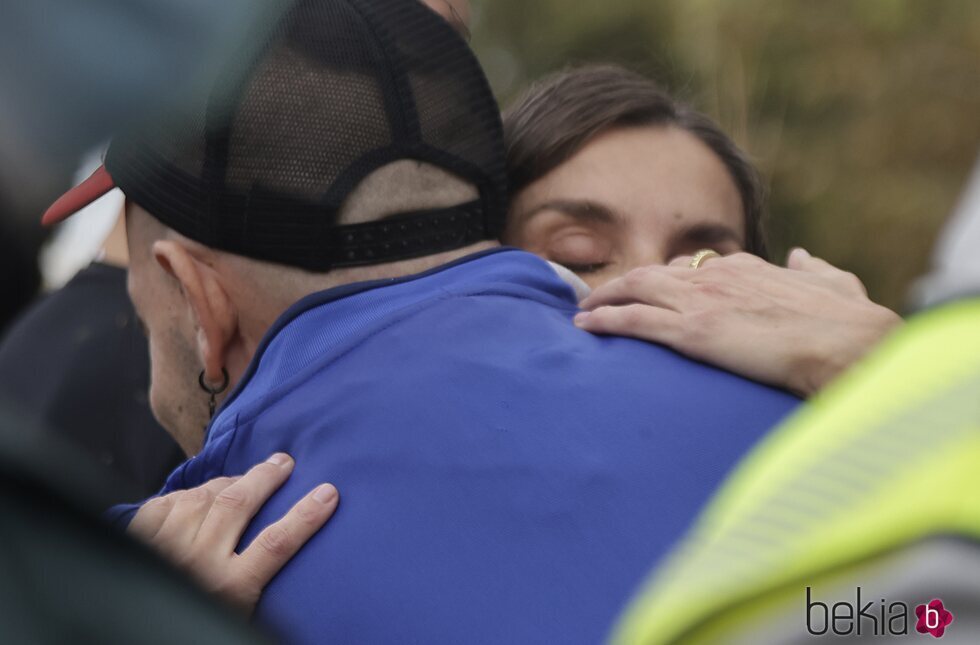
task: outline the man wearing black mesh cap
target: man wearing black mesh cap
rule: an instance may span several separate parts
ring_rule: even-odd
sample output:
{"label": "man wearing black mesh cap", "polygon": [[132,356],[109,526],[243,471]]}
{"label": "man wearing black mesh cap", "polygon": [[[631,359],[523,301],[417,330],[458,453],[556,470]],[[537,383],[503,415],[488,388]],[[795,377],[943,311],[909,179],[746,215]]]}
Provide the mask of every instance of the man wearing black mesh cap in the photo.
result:
{"label": "man wearing black mesh cap", "polygon": [[[501,128],[493,96],[472,54],[451,27],[414,0],[299,0],[289,6],[258,59],[221,75],[206,103],[187,113],[167,115],[113,141],[104,170],[54,205],[45,218],[56,221],[116,185],[126,194],[131,256],[130,293],[148,331],[152,363],[151,401],[155,414],[193,458],[172,474],[163,492],[195,487],[215,477],[238,474],[277,451],[297,458],[291,479],[266,505],[244,535],[245,545],[316,483],[330,479],[344,493],[344,506],[268,588],[256,614],[291,642],[593,642],[600,640],[647,566],[672,542],[738,454],[795,405],[790,397],[637,341],[592,336],[574,328],[575,294],[543,260],[494,243],[506,209]],[[116,511],[121,522],[133,517],[135,508]]]}

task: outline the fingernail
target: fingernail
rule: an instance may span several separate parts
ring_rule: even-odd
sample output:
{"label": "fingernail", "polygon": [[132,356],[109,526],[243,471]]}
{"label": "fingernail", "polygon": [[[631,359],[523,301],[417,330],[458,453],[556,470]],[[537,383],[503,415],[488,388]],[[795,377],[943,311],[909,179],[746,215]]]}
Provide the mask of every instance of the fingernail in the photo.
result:
{"label": "fingernail", "polygon": [[579,325],[584,324],[587,320],[591,312],[581,312],[575,315],[573,320],[574,324]]}
{"label": "fingernail", "polygon": [[330,503],[337,497],[338,493],[335,487],[330,484],[323,484],[316,489],[313,495],[313,499],[319,503],[324,504]]}
{"label": "fingernail", "polygon": [[811,256],[807,250],[801,247],[795,247],[791,250],[790,255],[791,257],[795,256],[803,259],[810,258]]}
{"label": "fingernail", "polygon": [[270,463],[281,467],[286,465],[290,463],[291,459],[287,454],[283,453],[275,453],[267,459],[267,463]]}

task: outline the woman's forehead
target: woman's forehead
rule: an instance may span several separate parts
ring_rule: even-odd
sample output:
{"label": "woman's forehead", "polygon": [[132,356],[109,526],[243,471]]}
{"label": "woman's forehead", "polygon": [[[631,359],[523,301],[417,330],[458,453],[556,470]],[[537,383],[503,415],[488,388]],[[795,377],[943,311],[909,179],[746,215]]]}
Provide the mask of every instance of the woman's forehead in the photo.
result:
{"label": "woman's forehead", "polygon": [[679,128],[654,126],[616,129],[595,137],[568,160],[518,194],[515,199],[514,217],[525,217],[551,202],[572,202],[598,205],[615,215],[628,218],[677,217],[700,215],[727,223],[742,231],[744,227],[740,194],[726,167],[714,152],[693,135]]}

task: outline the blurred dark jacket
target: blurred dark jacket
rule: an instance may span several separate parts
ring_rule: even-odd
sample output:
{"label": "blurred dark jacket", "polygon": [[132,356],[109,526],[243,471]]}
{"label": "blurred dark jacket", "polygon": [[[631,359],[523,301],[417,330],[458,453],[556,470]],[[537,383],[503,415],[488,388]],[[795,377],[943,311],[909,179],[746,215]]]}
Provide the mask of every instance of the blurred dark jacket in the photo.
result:
{"label": "blurred dark jacket", "polygon": [[126,291],[126,270],[96,262],[77,274],[65,287],[38,302],[12,326],[0,344],[0,399],[7,399],[29,418],[84,451],[108,473],[130,485],[117,487],[111,503],[140,500],[158,490],[169,472],[185,458],[176,444],[156,422],[148,406],[149,362],[147,343]]}

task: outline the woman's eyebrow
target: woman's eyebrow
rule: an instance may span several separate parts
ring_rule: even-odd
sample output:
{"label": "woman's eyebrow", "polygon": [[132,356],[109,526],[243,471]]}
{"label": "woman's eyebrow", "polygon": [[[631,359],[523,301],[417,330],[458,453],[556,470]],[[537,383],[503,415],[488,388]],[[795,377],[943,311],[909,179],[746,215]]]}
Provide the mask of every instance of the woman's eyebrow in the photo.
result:
{"label": "woman's eyebrow", "polygon": [[616,223],[622,222],[622,217],[610,208],[600,203],[589,200],[559,199],[550,200],[538,205],[522,214],[519,218],[526,221],[541,212],[549,210],[556,211],[583,222]]}

